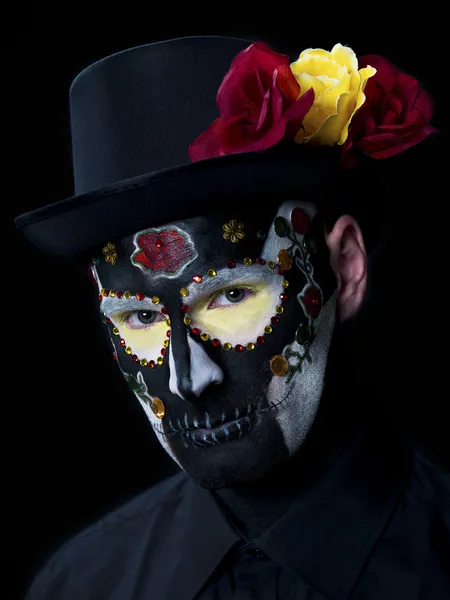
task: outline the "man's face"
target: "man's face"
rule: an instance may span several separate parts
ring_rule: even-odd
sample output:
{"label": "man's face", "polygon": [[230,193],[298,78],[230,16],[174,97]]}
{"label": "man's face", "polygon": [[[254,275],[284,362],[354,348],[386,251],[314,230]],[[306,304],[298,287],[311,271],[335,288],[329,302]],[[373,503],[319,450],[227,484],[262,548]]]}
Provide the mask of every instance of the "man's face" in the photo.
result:
{"label": "man's face", "polygon": [[119,366],[146,413],[161,444],[170,455],[199,485],[213,489],[262,477],[299,449],[313,423],[321,397],[328,352],[335,323],[336,280],[329,264],[322,228],[312,204],[288,201],[280,206],[275,216],[241,215],[215,215],[193,218],[143,230],[119,240],[111,240],[93,261],[92,271],[99,288],[100,309],[111,337]]}

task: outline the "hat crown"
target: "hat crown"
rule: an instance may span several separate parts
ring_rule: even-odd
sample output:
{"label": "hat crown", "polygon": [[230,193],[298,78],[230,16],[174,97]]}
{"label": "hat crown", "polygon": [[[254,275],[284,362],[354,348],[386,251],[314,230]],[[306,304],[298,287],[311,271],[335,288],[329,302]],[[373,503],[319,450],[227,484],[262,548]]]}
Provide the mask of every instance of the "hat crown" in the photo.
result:
{"label": "hat crown", "polygon": [[82,194],[129,178],[191,162],[187,147],[220,115],[216,102],[217,91],[235,56],[251,44],[251,40],[217,36],[201,36],[176,39],[140,46],[114,54],[98,61],[83,70],[73,81],[70,91],[70,110],[75,194]]}

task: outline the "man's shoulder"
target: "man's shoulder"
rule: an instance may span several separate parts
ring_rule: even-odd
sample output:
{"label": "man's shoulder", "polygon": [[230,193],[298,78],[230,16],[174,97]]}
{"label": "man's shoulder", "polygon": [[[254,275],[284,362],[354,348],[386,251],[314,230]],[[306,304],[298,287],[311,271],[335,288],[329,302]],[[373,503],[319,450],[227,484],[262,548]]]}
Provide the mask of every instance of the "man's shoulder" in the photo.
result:
{"label": "man's shoulder", "polygon": [[156,515],[167,511],[172,512],[174,505],[183,501],[188,478],[183,471],[172,476],[157,483],[113,510],[108,512],[104,516],[81,532],[74,538],[86,536],[94,536],[110,528],[114,528],[118,524],[125,524],[129,521],[144,519],[147,520],[151,514],[153,520]]}
{"label": "man's shoulder", "polygon": [[66,541],[49,559],[35,578],[27,596],[27,600],[50,598],[58,599],[87,598],[96,597],[96,593],[108,586],[110,579],[128,577],[146,560],[151,568],[151,555],[166,554],[167,548],[177,542],[172,539],[177,530],[175,514],[179,519],[183,517],[183,505],[188,479],[183,471],[156,484],[110,512]]}

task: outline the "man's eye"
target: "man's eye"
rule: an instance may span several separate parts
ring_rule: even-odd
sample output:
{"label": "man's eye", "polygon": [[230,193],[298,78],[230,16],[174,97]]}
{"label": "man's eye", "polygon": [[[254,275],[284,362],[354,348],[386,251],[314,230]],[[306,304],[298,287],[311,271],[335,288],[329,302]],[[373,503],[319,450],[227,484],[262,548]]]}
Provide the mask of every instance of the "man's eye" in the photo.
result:
{"label": "man's eye", "polygon": [[220,307],[230,306],[241,302],[247,299],[252,296],[254,296],[256,292],[253,288],[245,287],[235,287],[220,291],[214,295],[208,306],[208,310],[209,309]]}
{"label": "man's eye", "polygon": [[148,310],[142,310],[138,311],[133,311],[127,314],[124,320],[127,326],[134,329],[141,329],[145,328],[158,321],[161,321],[163,316],[162,314],[156,311]]}
{"label": "man's eye", "polygon": [[245,297],[245,290],[242,288],[232,288],[234,289],[227,290],[225,293],[225,298],[231,302],[233,302],[233,303],[242,301]]}

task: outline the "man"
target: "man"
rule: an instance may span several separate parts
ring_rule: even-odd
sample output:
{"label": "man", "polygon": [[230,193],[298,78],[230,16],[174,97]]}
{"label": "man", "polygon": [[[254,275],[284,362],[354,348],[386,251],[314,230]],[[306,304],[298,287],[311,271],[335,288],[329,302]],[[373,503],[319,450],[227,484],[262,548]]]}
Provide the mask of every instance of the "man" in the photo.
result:
{"label": "man", "polygon": [[[449,479],[379,418],[367,397],[362,403],[352,366],[352,326],[367,294],[368,256],[383,236],[383,203],[389,193],[374,163],[415,145],[433,132],[427,94],[378,56],[358,60],[350,49],[337,44],[330,53],[323,50],[304,51],[295,63],[262,44],[231,38],[200,37],[179,39],[130,49],[92,64],[75,79],[70,92],[76,197],[19,217],[16,223],[35,244],[47,251],[88,263],[115,359],[166,451],[181,468],[178,474],[152,488],[67,542],[50,560],[31,587],[27,598],[123,598],[200,599],[213,598],[372,599],[447,598],[450,590],[446,556],[450,548],[448,520]],[[381,92],[388,86],[389,105]]]}

